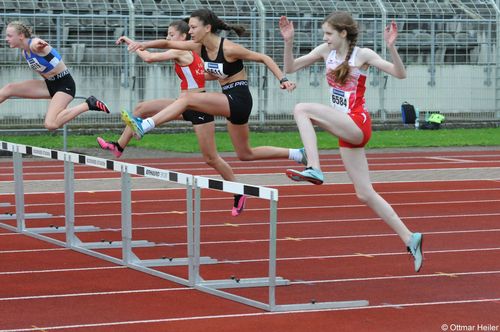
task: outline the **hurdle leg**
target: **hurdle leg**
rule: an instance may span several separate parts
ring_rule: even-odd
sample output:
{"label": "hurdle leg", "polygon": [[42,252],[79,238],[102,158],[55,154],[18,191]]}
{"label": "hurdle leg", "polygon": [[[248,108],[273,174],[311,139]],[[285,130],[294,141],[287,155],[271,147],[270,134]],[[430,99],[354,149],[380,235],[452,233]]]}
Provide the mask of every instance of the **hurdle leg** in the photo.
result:
{"label": "hurdle leg", "polygon": [[66,244],[69,248],[76,244],[75,233],[75,227],[74,222],[75,222],[74,199],[74,164],[68,161],[68,156],[65,156],[64,167],[65,193],[65,222],[66,240]]}
{"label": "hurdle leg", "polygon": [[130,175],[126,171],[122,165],[121,180],[121,211],[122,233],[122,258],[125,265],[127,265],[137,260],[135,256],[132,251],[132,222],[131,193],[131,184]]}
{"label": "hurdle leg", "polygon": [[269,293],[269,305],[271,312],[276,305],[275,293],[276,287],[276,256],[277,222],[277,202],[274,198],[274,194],[275,193],[271,192],[270,209],[270,229],[269,236],[270,234],[269,251],[269,285],[268,289]]}
{"label": "hurdle leg", "polygon": [[16,213],[17,231],[21,232],[25,231],[26,227],[25,226],[24,193],[23,172],[22,155],[19,151],[19,147],[17,147],[15,152],[13,152],[14,179],[15,183],[15,199]]}

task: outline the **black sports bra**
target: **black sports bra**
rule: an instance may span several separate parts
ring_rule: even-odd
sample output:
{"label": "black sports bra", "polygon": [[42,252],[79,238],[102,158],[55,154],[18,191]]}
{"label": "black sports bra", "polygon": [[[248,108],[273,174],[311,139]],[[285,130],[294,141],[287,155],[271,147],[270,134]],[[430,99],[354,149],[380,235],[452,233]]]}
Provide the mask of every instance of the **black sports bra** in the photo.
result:
{"label": "black sports bra", "polygon": [[222,79],[232,76],[239,72],[244,68],[242,59],[240,59],[233,62],[227,62],[224,56],[223,50],[223,46],[224,38],[221,37],[219,48],[216,59],[214,60],[209,59],[206,49],[204,45],[202,45],[201,50],[201,56],[204,62],[205,71],[210,74]]}

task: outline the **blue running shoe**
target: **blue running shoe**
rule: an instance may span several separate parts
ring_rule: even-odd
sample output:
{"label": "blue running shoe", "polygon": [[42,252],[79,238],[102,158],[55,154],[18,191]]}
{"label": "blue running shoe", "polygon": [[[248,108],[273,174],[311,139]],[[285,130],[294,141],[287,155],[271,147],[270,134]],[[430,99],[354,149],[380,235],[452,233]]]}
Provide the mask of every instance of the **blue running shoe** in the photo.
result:
{"label": "blue running shoe", "polygon": [[423,244],[423,235],[420,233],[413,233],[411,237],[409,245],[407,249],[411,254],[414,258],[414,262],[415,272],[419,272],[421,268],[423,261],[423,254],[422,250]]}
{"label": "blue running shoe", "polygon": [[121,117],[125,124],[133,130],[135,138],[139,140],[145,135],[142,125],[143,120],[141,118],[133,116],[131,113],[124,109],[122,109],[121,112]]}
{"label": "blue running shoe", "polygon": [[316,185],[320,185],[323,183],[324,179],[323,173],[318,169],[315,169],[311,167],[307,167],[304,171],[301,172],[296,170],[291,169],[287,169],[286,174],[289,178],[295,181],[307,181],[312,183]]}
{"label": "blue running shoe", "polygon": [[298,150],[301,152],[302,156],[302,159],[297,163],[307,166],[307,161],[308,163],[306,152],[304,147],[303,147]]}

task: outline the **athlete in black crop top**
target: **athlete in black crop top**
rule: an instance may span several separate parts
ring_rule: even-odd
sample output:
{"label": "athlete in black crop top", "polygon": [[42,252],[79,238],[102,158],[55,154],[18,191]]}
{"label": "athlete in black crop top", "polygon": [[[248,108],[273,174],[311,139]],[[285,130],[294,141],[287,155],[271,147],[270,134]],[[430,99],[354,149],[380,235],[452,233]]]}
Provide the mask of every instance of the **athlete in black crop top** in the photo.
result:
{"label": "athlete in black crop top", "polygon": [[0,104],[11,97],[16,97],[34,99],[51,99],[45,118],[44,125],[48,130],[54,130],[59,128],[80,114],[89,110],[94,110],[109,113],[109,110],[104,103],[91,96],[83,103],[71,108],[67,108],[74,98],[76,89],[75,83],[68,69],[57,52],[45,41],[37,37],[32,38],[31,28],[19,21],[14,21],[7,24],[6,35],[6,40],[11,48],[18,48],[24,51],[22,53],[26,59],[30,67],[42,76],[45,80],[31,80],[15,83],[8,84],[0,90]]}
{"label": "athlete in black crop top", "polygon": [[244,69],[243,62],[241,59],[237,59],[237,60],[233,62],[229,62],[225,59],[223,49],[224,38],[220,38],[220,44],[218,49],[217,56],[214,60],[210,59],[207,53],[206,47],[202,43],[201,50],[201,56],[205,63],[205,71],[210,74],[218,78],[224,79],[228,77],[232,76],[238,73]]}
{"label": "athlete in black crop top", "polygon": [[301,149],[289,149],[267,146],[252,148],[249,144],[249,131],[248,120],[252,107],[252,97],[249,89],[246,72],[243,65],[244,60],[264,63],[279,81],[281,89],[291,91],[295,88],[295,84],[287,80],[278,66],[269,56],[249,50],[244,47],[229,40],[222,38],[216,33],[221,30],[233,30],[240,35],[245,30],[240,27],[230,26],[221,20],[212,12],[206,9],[201,9],[193,12],[189,21],[191,41],[175,41],[158,40],[140,43],[133,43],[129,45],[129,51],[150,48],[170,48],[192,50],[200,54],[205,61],[205,70],[218,80],[222,88],[222,93],[188,94],[180,98],[153,117],[145,119],[136,119],[133,125],[137,136],[142,136],[157,125],[173,120],[186,109],[192,109],[214,115],[225,116],[228,120],[228,129],[236,154],[240,160],[252,160],[278,158],[288,158],[301,162],[305,162],[305,157]]}

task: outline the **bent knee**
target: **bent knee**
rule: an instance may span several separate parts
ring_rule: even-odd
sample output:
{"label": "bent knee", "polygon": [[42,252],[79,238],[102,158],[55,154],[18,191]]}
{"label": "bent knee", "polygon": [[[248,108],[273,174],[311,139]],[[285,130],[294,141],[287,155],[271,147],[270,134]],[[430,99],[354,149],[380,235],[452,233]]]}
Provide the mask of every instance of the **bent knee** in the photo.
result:
{"label": "bent knee", "polygon": [[141,116],[144,111],[144,103],[142,102],[138,104],[137,104],[132,113],[133,113],[134,116]]}
{"label": "bent knee", "polygon": [[45,128],[50,131],[54,131],[58,129],[59,129],[59,125],[57,123],[53,122],[45,122],[44,125]]}
{"label": "bent knee", "polygon": [[12,96],[13,90],[13,85],[12,83],[8,83],[0,89],[0,96],[5,97],[3,98],[7,98],[11,96]]}
{"label": "bent knee", "polygon": [[294,108],[293,114],[295,115],[293,116],[302,116],[307,115],[307,109],[308,109],[306,104],[304,103],[298,103]]}

